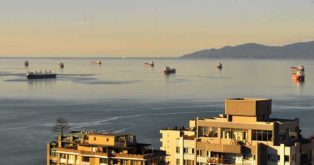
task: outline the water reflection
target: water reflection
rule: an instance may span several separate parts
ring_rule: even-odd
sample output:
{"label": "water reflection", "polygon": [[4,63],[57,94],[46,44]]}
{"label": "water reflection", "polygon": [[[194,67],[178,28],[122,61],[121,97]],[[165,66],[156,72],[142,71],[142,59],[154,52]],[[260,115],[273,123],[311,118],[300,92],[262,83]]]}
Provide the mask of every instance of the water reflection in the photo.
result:
{"label": "water reflection", "polygon": [[301,95],[304,88],[305,81],[304,80],[302,81],[296,79],[292,79],[293,84],[296,86],[297,92],[296,94],[299,95]]}
{"label": "water reflection", "polygon": [[177,74],[167,74],[163,73],[166,81],[166,83],[170,83],[171,81],[175,80],[175,75]]}
{"label": "water reflection", "polygon": [[35,87],[36,88],[50,88],[54,86],[55,86],[56,82],[56,79],[29,79],[31,80],[27,80],[28,84],[29,87],[31,88]]}
{"label": "water reflection", "polygon": [[216,71],[217,75],[217,77],[221,77],[222,75],[222,69],[217,69],[217,73]]}

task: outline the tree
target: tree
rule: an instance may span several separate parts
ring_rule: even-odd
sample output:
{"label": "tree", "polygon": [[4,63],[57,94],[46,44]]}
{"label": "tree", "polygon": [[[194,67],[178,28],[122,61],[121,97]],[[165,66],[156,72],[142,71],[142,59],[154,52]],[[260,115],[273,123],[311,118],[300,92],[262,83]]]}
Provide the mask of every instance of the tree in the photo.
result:
{"label": "tree", "polygon": [[59,118],[55,120],[57,121],[56,122],[53,128],[53,131],[57,133],[59,136],[60,134],[62,138],[64,134],[64,133],[68,131],[70,129],[70,125],[69,125],[67,120],[63,118]]}

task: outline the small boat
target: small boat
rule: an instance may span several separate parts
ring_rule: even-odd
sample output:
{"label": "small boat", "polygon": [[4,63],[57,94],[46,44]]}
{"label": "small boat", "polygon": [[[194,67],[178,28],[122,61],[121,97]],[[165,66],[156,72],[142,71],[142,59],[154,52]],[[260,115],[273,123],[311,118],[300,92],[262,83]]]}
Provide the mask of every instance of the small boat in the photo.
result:
{"label": "small boat", "polygon": [[99,65],[103,63],[99,60],[96,61],[91,61],[91,63],[98,64],[99,64]]}
{"label": "small boat", "polygon": [[171,68],[167,66],[166,66],[164,70],[164,73],[167,75],[171,74],[176,73],[176,69],[175,68]]}
{"label": "small boat", "polygon": [[222,63],[219,62],[217,65],[218,70],[219,69],[222,69]]}
{"label": "small boat", "polygon": [[61,68],[64,68],[64,63],[60,62],[62,63],[60,63],[57,65]]}
{"label": "small boat", "polygon": [[299,67],[290,67],[292,71],[298,71],[299,70],[304,72],[305,71],[305,67],[302,65],[297,66]]}
{"label": "small boat", "polygon": [[26,60],[25,59],[24,66],[27,67],[29,66],[29,62]]}
{"label": "small boat", "polygon": [[154,62],[153,61],[149,63],[147,62],[143,64],[146,66],[154,67]]}
{"label": "small boat", "polygon": [[51,72],[51,71],[49,72],[44,71],[46,72],[40,72],[42,71],[38,72],[37,71],[35,72],[28,72],[26,75],[27,79],[51,79],[56,78],[56,74]]}
{"label": "small boat", "polygon": [[295,80],[300,81],[304,81],[305,77],[304,71],[305,69],[306,68],[302,65],[301,65],[297,67],[291,67],[292,71],[292,79]]}
{"label": "small boat", "polygon": [[296,73],[292,74],[292,79],[299,81],[304,81],[305,80],[305,76],[303,71],[299,70],[301,71],[297,71]]}

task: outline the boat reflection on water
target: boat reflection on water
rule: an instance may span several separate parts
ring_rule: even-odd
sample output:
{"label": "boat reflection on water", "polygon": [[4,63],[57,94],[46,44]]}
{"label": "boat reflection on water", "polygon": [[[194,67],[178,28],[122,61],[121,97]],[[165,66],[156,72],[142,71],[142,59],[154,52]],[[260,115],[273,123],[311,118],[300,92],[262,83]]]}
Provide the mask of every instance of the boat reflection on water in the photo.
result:
{"label": "boat reflection on water", "polygon": [[297,94],[296,92],[297,95],[301,95],[304,87],[305,81],[304,80],[292,79],[293,84],[296,86],[297,92],[296,90]]}
{"label": "boat reflection on water", "polygon": [[169,83],[175,81],[176,80],[175,76],[176,78],[176,74],[164,74],[166,84],[167,83]]}
{"label": "boat reflection on water", "polygon": [[55,86],[56,82],[56,79],[28,79],[28,86],[32,88],[50,88],[54,86]]}

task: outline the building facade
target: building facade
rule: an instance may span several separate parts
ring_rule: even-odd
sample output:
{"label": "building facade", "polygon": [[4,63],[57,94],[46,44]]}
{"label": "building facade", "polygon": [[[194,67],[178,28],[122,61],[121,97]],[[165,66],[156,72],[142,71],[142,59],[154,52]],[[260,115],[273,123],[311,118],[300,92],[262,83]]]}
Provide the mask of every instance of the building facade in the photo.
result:
{"label": "building facade", "polygon": [[302,137],[300,133],[299,123],[299,119],[276,119],[270,117],[271,111],[271,99],[234,98],[236,99],[225,99],[225,113],[216,117],[204,118],[197,118],[189,121],[189,127],[186,129],[174,128],[176,129],[164,129],[160,131],[161,135],[161,145],[160,149],[166,151],[167,155],[166,162],[171,165],[197,165],[220,164],[275,165],[309,165],[314,164],[314,142],[312,138],[307,139]]}
{"label": "building facade", "polygon": [[77,132],[71,132],[62,137],[59,136],[57,141],[52,142],[47,145],[47,165],[161,165],[165,164],[165,157],[166,155],[164,151],[150,149],[149,144],[138,143],[134,135],[127,134],[125,135],[121,134],[99,133]]}

